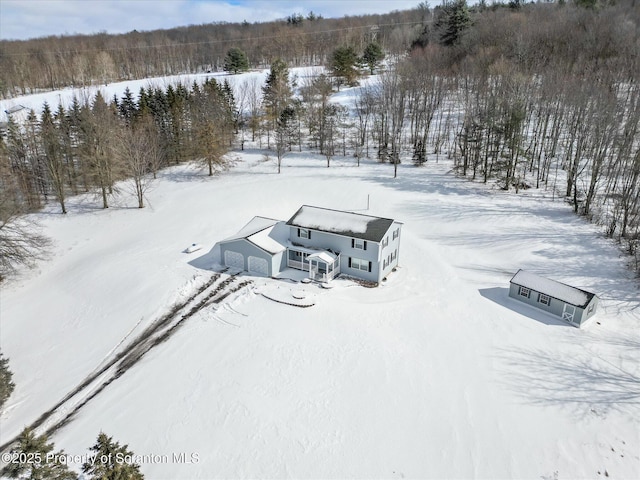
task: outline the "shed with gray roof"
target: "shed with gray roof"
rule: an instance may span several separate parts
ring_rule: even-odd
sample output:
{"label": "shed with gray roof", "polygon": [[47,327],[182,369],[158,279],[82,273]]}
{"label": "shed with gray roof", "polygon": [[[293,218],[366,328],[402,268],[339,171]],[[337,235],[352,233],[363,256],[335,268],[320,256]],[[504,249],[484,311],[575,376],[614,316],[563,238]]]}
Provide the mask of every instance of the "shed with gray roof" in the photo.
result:
{"label": "shed with gray roof", "polygon": [[515,299],[558,317],[576,327],[581,327],[595,314],[598,302],[598,298],[594,293],[525,271],[519,270],[510,281],[509,296]]}

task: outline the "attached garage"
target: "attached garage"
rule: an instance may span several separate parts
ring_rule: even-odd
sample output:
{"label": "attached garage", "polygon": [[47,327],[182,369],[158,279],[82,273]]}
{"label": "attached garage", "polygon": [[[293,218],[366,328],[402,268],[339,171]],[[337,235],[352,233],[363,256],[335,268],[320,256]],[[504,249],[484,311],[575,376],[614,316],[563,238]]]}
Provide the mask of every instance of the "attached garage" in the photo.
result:
{"label": "attached garage", "polygon": [[251,273],[265,275],[269,275],[269,262],[264,258],[253,256],[248,256],[248,272]]}
{"label": "attached garage", "polygon": [[[219,242],[220,252],[220,263],[227,267],[246,271],[254,275],[271,276],[278,273],[285,259],[283,253],[287,248],[278,241],[281,234],[274,230],[278,221],[261,217],[256,217],[235,235]],[[288,227],[284,226],[280,228],[288,232]]]}
{"label": "attached garage", "polygon": [[237,268],[244,271],[244,256],[240,253],[235,251],[229,250],[224,251],[224,265],[231,268]]}

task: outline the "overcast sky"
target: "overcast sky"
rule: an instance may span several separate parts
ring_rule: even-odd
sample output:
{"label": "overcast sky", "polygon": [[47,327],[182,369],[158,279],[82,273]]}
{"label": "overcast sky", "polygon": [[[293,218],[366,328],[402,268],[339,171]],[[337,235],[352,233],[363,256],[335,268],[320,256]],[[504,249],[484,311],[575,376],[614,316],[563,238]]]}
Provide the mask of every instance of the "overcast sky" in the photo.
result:
{"label": "overcast sky", "polygon": [[109,33],[125,33],[135,29],[141,31],[215,22],[259,22],[285,18],[293,13],[307,14],[310,10],[327,18],[372,13],[383,13],[416,7],[422,0],[0,0],[0,39],[25,39],[50,35],[89,34],[105,31]]}

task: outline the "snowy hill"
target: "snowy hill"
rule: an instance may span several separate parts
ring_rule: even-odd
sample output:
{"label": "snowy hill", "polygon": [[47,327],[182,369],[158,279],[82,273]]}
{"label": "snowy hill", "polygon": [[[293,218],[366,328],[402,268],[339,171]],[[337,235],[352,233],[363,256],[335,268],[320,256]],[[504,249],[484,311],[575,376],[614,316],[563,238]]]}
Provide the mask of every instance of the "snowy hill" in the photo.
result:
{"label": "snowy hill", "polygon": [[[364,212],[370,194],[370,214],[404,221],[399,270],[375,290],[338,278],[332,290],[268,279],[238,277],[253,283],[198,311],[86,404],[52,439],[69,454],[85,454],[101,429],[143,456],[142,472],[149,478],[605,478],[640,478],[640,350],[638,290],[614,244],[600,237],[595,227],[574,216],[569,208],[534,189],[520,194],[489,192],[486,187],[454,177],[446,161],[421,168],[401,164],[398,179],[393,179],[391,166],[336,157],[328,169],[324,157],[293,153],[284,158],[282,174],[257,151],[236,152],[240,162],[229,172],[211,179],[190,166],[175,167],[161,172],[143,211],[125,203],[103,212],[87,196],[71,199],[67,217],[55,213],[55,208],[37,215],[55,243],[53,257],[2,290],[0,347],[11,362],[16,388],[1,419],[0,443],[9,440],[93,373],[98,372],[174,305],[190,298],[211,277],[216,255],[209,251],[217,241],[231,235],[255,215],[283,219],[303,204]],[[596,319],[582,331],[507,298],[508,280],[519,267],[596,292],[602,300]],[[262,291],[287,297],[303,288],[315,306],[302,309],[267,300]],[[182,250],[196,241],[205,247],[189,256]],[[97,385],[110,370],[96,376]]]}

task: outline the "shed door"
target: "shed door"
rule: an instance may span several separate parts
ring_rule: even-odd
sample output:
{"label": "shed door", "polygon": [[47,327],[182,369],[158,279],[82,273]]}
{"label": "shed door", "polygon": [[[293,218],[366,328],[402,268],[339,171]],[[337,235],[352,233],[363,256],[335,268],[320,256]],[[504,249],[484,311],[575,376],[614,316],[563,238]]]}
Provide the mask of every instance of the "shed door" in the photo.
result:
{"label": "shed door", "polygon": [[268,275],[268,263],[266,259],[258,257],[252,256],[248,256],[248,271],[254,273],[262,274],[264,275]]}
{"label": "shed door", "polygon": [[225,265],[228,267],[236,268],[244,270],[244,257],[241,253],[227,250],[224,255]]}
{"label": "shed door", "polygon": [[562,319],[570,323],[574,323],[575,310],[576,308],[575,306],[567,304],[565,304],[563,310]]}

